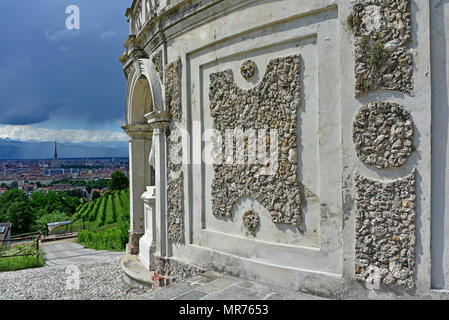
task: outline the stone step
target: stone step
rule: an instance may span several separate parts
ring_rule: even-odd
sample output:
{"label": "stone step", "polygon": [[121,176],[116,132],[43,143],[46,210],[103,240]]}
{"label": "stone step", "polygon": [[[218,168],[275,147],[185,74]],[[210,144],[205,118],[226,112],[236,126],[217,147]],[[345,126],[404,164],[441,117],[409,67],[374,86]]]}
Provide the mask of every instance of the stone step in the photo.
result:
{"label": "stone step", "polygon": [[150,271],[144,268],[142,264],[141,264],[137,255],[133,255],[127,254],[129,255],[125,255],[121,261],[121,266],[124,272],[123,280],[129,285],[133,287],[142,288],[153,288],[155,283],[152,279],[153,275],[154,275],[154,271]]}

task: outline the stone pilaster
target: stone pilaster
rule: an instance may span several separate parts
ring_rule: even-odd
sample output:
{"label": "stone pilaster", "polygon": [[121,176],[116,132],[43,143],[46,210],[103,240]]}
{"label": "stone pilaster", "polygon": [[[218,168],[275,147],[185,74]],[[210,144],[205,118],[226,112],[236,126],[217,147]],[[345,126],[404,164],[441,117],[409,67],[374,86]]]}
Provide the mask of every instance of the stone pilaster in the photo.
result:
{"label": "stone pilaster", "polygon": [[146,115],[149,124],[153,129],[153,141],[155,149],[154,157],[155,167],[156,199],[155,218],[156,232],[156,255],[162,257],[167,257],[171,255],[168,237],[167,210],[167,187],[166,183],[167,179],[167,139],[166,132],[170,124],[170,117],[168,112],[162,112],[156,111]]}
{"label": "stone pilaster", "polygon": [[130,125],[122,127],[131,138],[129,141],[129,162],[130,166],[129,170],[130,174],[130,235],[129,242],[127,246],[127,252],[130,254],[138,254],[139,250],[139,239],[144,235],[145,231],[144,204],[140,197],[146,190],[146,186],[151,182],[151,173],[150,168],[146,165],[152,141],[152,129],[147,125]]}

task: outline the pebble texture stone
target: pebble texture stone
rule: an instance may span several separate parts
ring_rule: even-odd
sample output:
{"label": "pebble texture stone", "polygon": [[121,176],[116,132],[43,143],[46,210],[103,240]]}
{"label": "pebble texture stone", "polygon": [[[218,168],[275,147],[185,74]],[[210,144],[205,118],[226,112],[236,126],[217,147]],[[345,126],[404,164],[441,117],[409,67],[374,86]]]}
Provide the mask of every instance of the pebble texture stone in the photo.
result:
{"label": "pebble texture stone", "polygon": [[260,223],[260,219],[257,213],[251,210],[246,212],[245,212],[242,218],[243,225],[245,226],[249,233],[254,235]]}
{"label": "pebble texture stone", "polygon": [[183,204],[184,198],[184,193],[183,189],[184,177],[181,166],[182,152],[181,136],[175,128],[173,128],[167,140],[168,155],[167,197],[168,232],[168,239],[176,243],[185,243],[184,230],[184,208]]}
{"label": "pebble texture stone", "polygon": [[73,266],[55,266],[0,273],[0,300],[95,300],[118,299],[128,299],[132,297],[149,291],[149,289],[132,289],[122,280],[123,272],[120,265],[121,256],[112,258],[106,258],[100,262],[93,262],[75,265],[79,271],[79,289],[73,284],[76,283],[68,278],[74,275],[73,270]]}
{"label": "pebble texture stone", "polygon": [[368,165],[373,165],[378,168],[397,167],[404,165],[411,154],[413,149],[413,137],[414,133],[412,119],[409,113],[402,107],[396,103],[382,102],[377,102],[363,106],[357,114],[353,123],[353,140],[359,159],[364,163]]}
{"label": "pebble texture stone", "polygon": [[176,60],[167,66],[166,70],[165,79],[166,103],[169,111],[172,117],[172,123],[169,135],[167,141],[168,163],[167,182],[167,206],[168,228],[168,238],[175,243],[184,243],[184,208],[183,204],[184,198],[184,193],[183,188],[184,178],[182,170],[182,137],[178,129],[182,120],[182,113],[180,93],[181,75],[181,64],[180,60]]}
{"label": "pebble texture stone", "polygon": [[174,259],[165,259],[157,256],[155,263],[155,272],[160,275],[171,277],[173,282],[192,277],[197,276],[201,274],[207,270],[191,265],[178,261]]}
{"label": "pebble texture stone", "polygon": [[[301,186],[297,176],[298,167],[297,160],[297,111],[300,101],[300,73],[301,67],[299,55],[270,60],[262,81],[254,88],[247,90],[240,89],[234,82],[232,70],[210,74],[210,114],[213,120],[213,128],[225,136],[226,130],[239,128],[245,131],[249,129],[257,130],[262,129],[276,129],[278,134],[277,148],[279,152],[273,173],[267,175],[261,174],[261,169],[266,168],[269,164],[260,162],[228,165],[228,163],[214,164],[214,174],[211,191],[213,215],[220,217],[230,217],[235,203],[242,197],[247,196],[255,199],[269,210],[273,223],[279,224],[300,225],[302,220],[301,213]],[[265,136],[266,144],[270,150],[272,143],[269,136]]]}
{"label": "pebble texture stone", "polygon": [[413,69],[412,54],[408,47],[411,37],[411,23],[410,0],[363,0],[355,4],[352,12],[347,19],[348,26],[353,30],[355,37],[355,58],[356,96],[368,91],[383,90],[396,90],[411,95],[413,88]]}
{"label": "pebble texture stone", "polygon": [[157,53],[153,55],[152,60],[153,64],[155,68],[156,72],[158,72],[159,76],[162,82],[163,76],[163,66],[162,55],[162,51],[158,51]]}
{"label": "pebble texture stone", "polygon": [[180,59],[179,59],[167,65],[165,69],[165,101],[167,109],[171,115],[173,121],[181,122],[181,111],[182,113],[181,104],[181,63]]}
{"label": "pebble texture stone", "polygon": [[242,65],[240,70],[243,77],[247,80],[251,80],[255,75],[257,70],[257,66],[256,65],[253,61],[249,60],[246,60]]}
{"label": "pebble texture stone", "polygon": [[357,211],[355,219],[356,223],[355,238],[355,278],[361,281],[368,281],[377,277],[379,282],[390,286],[397,285],[411,288],[415,286],[414,274],[415,270],[415,246],[416,240],[415,235],[416,221],[415,202],[416,198],[415,189],[415,168],[407,177],[390,182],[375,181],[359,175],[355,174],[356,204]]}
{"label": "pebble texture stone", "polygon": [[129,232],[129,239],[128,244],[133,247],[138,248],[139,246],[139,242],[140,238],[144,235],[141,233],[139,233]]}

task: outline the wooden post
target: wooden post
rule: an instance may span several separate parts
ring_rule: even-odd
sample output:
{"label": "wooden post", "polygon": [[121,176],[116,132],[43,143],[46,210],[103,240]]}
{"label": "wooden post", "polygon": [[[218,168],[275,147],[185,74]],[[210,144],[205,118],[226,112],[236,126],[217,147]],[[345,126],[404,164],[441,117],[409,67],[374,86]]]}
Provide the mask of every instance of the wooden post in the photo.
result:
{"label": "wooden post", "polygon": [[39,264],[39,247],[40,235],[39,233],[39,237],[38,235],[36,242],[37,240],[36,244],[37,256],[37,264]]}

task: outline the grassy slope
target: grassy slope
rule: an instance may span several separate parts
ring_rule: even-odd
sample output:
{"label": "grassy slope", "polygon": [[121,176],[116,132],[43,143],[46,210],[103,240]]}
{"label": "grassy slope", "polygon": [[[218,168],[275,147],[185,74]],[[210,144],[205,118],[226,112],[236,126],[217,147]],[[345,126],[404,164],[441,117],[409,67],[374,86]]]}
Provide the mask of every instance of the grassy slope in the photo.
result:
{"label": "grassy slope", "polygon": [[[26,256],[12,257],[4,258],[0,258],[0,271],[12,271],[30,268],[43,267],[45,263],[45,259],[43,250],[41,250],[39,256],[39,261],[36,255]],[[8,251],[3,255],[13,254],[18,252],[17,247]],[[25,251],[30,253],[33,251]]]}
{"label": "grassy slope", "polygon": [[[119,192],[114,192],[93,201],[86,206],[80,206],[74,216],[80,220],[73,222],[73,229],[79,231],[78,238],[78,242],[87,247],[99,250],[124,250],[125,245],[128,237],[128,227],[125,215],[129,213],[129,190],[124,190]],[[82,220],[84,216],[86,230],[82,230]]]}

